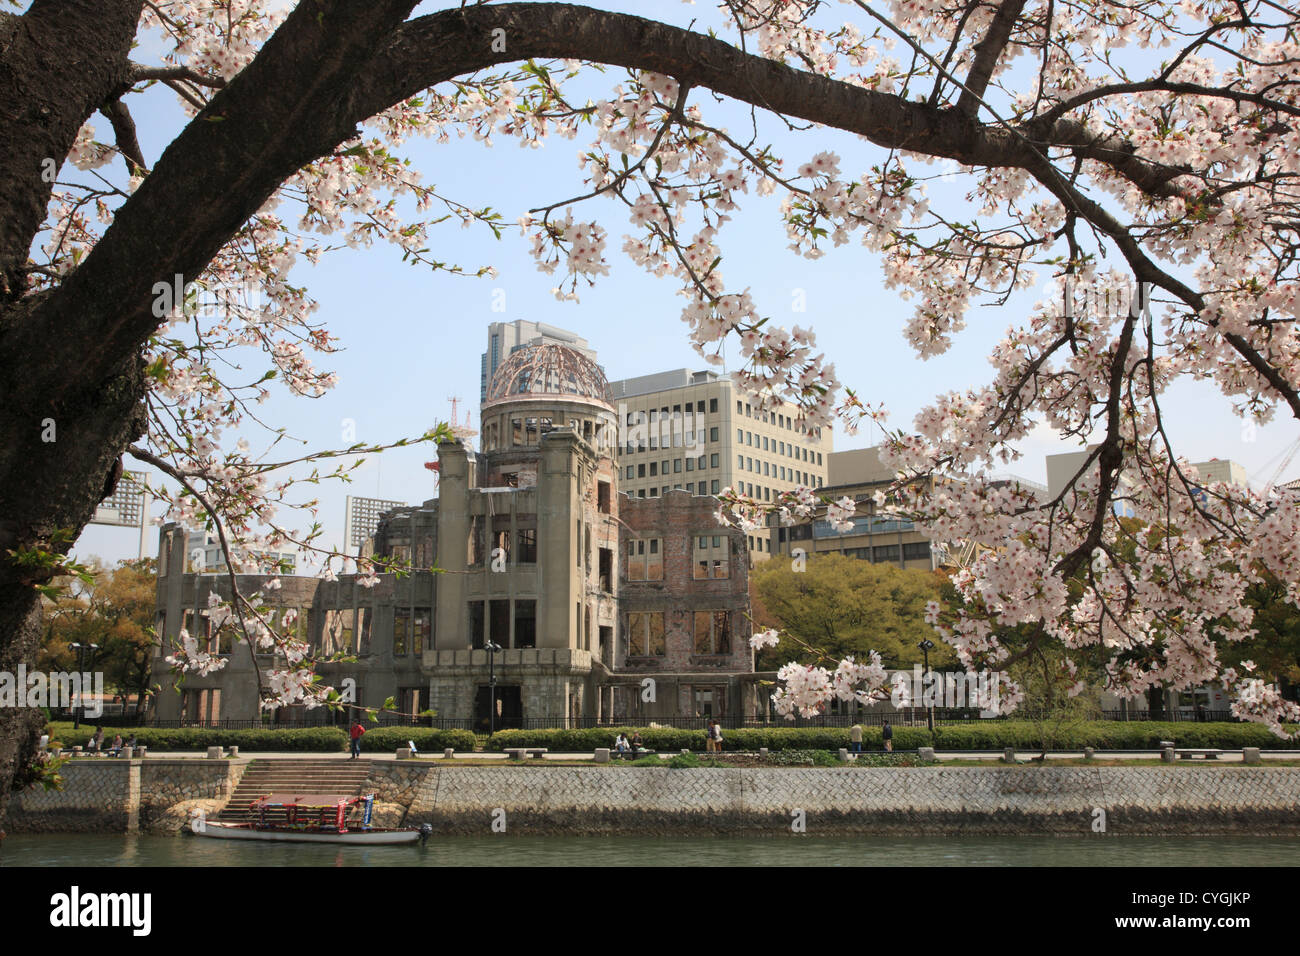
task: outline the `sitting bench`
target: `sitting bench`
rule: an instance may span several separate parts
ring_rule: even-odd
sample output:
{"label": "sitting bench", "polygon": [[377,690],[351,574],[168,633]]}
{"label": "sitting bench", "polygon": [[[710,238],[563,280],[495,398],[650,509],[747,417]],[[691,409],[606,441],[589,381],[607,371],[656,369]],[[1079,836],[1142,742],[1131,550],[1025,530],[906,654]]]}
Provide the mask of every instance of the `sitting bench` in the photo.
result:
{"label": "sitting bench", "polygon": [[508,748],[504,750],[510,760],[522,760],[530,756],[540,760],[548,752],[548,748],[533,748],[522,747],[518,748]]}
{"label": "sitting bench", "polygon": [[1185,748],[1176,750],[1177,756],[1182,759],[1192,759],[1198,757],[1202,759],[1218,759],[1223,750],[1212,748]]}

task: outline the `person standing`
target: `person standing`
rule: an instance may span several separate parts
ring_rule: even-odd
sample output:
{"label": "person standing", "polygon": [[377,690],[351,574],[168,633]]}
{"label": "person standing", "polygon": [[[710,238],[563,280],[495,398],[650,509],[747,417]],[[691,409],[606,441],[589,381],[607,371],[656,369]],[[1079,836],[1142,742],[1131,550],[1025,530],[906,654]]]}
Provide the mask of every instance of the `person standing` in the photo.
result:
{"label": "person standing", "polygon": [[892,752],[893,748],[892,739],[892,729],[889,721],[885,719],[882,726],[882,737],[885,751]]}
{"label": "person standing", "polygon": [[861,724],[854,724],[851,729],[850,736],[853,753],[861,753],[862,748],[863,730]]}
{"label": "person standing", "polygon": [[351,749],[351,755],[350,759],[358,759],[360,752],[360,740],[366,731],[358,719],[354,718],[350,729]]}
{"label": "person standing", "polygon": [[720,754],[723,749],[723,736],[720,722],[714,720],[714,752]]}

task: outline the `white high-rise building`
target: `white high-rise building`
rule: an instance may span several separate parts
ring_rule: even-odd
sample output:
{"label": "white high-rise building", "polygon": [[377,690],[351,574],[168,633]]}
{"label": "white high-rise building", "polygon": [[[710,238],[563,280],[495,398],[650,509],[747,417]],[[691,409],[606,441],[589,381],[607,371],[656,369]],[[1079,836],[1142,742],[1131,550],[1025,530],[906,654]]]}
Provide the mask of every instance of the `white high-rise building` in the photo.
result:
{"label": "white high-rise building", "polygon": [[[803,485],[816,488],[825,484],[833,437],[830,428],[806,429],[798,423],[798,408],[785,402],[764,412],[728,378],[711,371],[691,371],[684,368],[610,382],[622,433],[619,444],[620,490],[632,497],[657,498],[673,490],[684,490],[693,495],[715,495],[730,486],[766,504],[781,492]],[[770,530],[752,532],[748,544],[754,557],[760,560],[771,554]]]}

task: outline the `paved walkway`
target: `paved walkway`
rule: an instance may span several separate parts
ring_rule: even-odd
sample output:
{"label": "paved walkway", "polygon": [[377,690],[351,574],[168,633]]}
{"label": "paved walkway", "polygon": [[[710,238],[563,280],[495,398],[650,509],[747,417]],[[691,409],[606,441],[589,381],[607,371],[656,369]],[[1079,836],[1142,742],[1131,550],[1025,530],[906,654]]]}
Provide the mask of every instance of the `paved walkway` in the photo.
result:
{"label": "paved walkway", "polygon": [[[330,759],[344,761],[351,759],[347,752],[331,753],[242,751],[240,759]],[[1002,750],[994,751],[938,751],[935,756],[940,760],[990,761],[1001,758]],[[1124,751],[1112,752],[1098,751],[1094,756],[1099,760],[1151,760],[1159,758],[1159,751]],[[1237,750],[1223,752],[1217,760],[1203,759],[1178,759],[1178,763],[1210,766],[1242,762],[1242,752]],[[203,751],[164,752],[150,750],[147,759],[209,759]],[[500,761],[510,760],[505,753],[494,752],[458,752],[453,759]],[[544,761],[595,760],[591,751],[572,753],[549,753],[540,759]],[[1262,751],[1261,756],[1264,761],[1283,760],[1300,760],[1300,750]],[[1082,752],[1052,752],[1047,761],[1053,762],[1065,759],[1083,759]],[[394,752],[362,753],[362,759],[384,761],[397,760]],[[1037,756],[1037,751],[1017,751],[1017,762],[1027,763]],[[421,762],[445,762],[439,751],[422,754]],[[83,755],[78,760],[95,759],[112,760],[109,756],[96,757]],[[659,752],[659,756],[665,758],[675,756],[677,752]],[[708,757],[707,753],[695,752],[697,756]],[[537,758],[529,758],[526,762],[537,763]]]}

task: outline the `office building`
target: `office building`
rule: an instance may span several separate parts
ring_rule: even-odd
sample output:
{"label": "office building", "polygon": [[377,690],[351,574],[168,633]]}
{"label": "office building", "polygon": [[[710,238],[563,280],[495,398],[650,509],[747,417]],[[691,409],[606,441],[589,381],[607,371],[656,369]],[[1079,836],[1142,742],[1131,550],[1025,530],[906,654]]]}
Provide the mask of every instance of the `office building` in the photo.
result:
{"label": "office building", "polygon": [[[819,490],[826,482],[828,457],[833,449],[830,428],[806,428],[799,424],[797,407],[783,402],[763,411],[753,397],[736,388],[731,379],[710,371],[673,370],[610,383],[622,432],[617,449],[622,491],[632,497],[655,498],[678,489],[692,495],[715,495],[730,487],[768,505],[779,493],[803,485]],[[746,538],[756,561],[772,554],[769,532],[757,531]]]}

